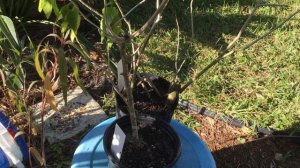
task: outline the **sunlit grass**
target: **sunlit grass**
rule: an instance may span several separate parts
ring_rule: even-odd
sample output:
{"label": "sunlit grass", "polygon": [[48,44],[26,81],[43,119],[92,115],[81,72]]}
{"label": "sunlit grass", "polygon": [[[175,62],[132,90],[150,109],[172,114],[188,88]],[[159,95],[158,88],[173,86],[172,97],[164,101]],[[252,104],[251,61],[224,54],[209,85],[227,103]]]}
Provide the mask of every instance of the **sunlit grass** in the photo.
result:
{"label": "sunlit grass", "polygon": [[[300,25],[299,15],[268,37],[244,52],[240,52],[229,58],[225,59],[198,80],[181,95],[181,99],[186,99],[199,105],[204,106],[214,111],[232,116],[244,121],[249,122],[261,127],[269,127],[277,129],[285,129],[290,127],[299,122],[300,115]],[[247,17],[247,11],[243,11],[243,6],[248,4],[236,2],[225,2],[221,4],[201,5],[200,1],[195,1],[194,6],[195,38],[191,40],[190,22],[187,3],[177,5],[186,10],[178,11],[177,16],[179,21],[181,33],[179,58],[178,65],[184,60],[186,61],[179,76],[181,81],[184,82],[191,78],[193,73],[199,71],[212,60],[216,57],[221,48],[225,47],[232,40]],[[162,76],[171,79],[174,75],[174,63],[176,51],[176,41],[177,33],[175,21],[175,15],[169,14],[170,10],[166,10],[163,16],[161,26],[151,40],[146,53],[147,59],[152,61],[145,61],[145,70]],[[265,7],[260,9],[252,21],[239,43],[239,47],[252,40],[259,35],[265,32],[284,18],[294,9],[292,8],[283,8]],[[296,6],[300,4],[298,1],[280,1],[281,4],[285,3]],[[249,5],[248,9],[253,9]]]}

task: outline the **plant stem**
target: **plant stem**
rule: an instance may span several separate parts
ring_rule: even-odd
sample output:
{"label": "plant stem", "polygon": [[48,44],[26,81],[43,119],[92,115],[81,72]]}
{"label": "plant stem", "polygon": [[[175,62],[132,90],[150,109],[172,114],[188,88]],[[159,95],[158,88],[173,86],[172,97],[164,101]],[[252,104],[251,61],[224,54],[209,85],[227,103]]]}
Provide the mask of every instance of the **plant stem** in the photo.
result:
{"label": "plant stem", "polygon": [[192,38],[194,38],[194,28],[193,15],[193,0],[191,0],[190,5],[190,14],[191,26],[192,34]]}
{"label": "plant stem", "polygon": [[225,57],[231,55],[236,52],[245,50],[249,48],[256,43],[265,37],[269,35],[277,29],[279,28],[293,17],[300,12],[300,9],[298,9],[293,12],[285,19],[276,26],[271,29],[267,32],[260,36],[254,40],[248,43],[242,47],[231,51],[229,52],[224,52],[219,56],[203,69],[198,73],[196,74],[194,78],[189,80],[185,85],[181,87],[180,92],[180,93],[182,92],[196,80],[200,77],[212,67]]}
{"label": "plant stem", "polygon": [[126,53],[125,42],[122,42],[118,44],[120,52],[121,60],[122,58],[123,73],[125,85],[125,89],[127,97],[127,106],[129,113],[131,122],[132,130],[132,135],[135,140],[139,140],[138,133],[137,119],[134,107],[134,102],[133,98],[132,87],[128,67],[129,65],[128,60],[130,60],[130,59],[126,57]]}
{"label": "plant stem", "polygon": [[41,150],[42,156],[43,166],[46,167],[46,160],[45,153],[44,138],[45,140],[44,133],[44,119],[45,111],[46,97],[44,93],[43,98],[43,99],[41,107],[41,123],[42,127],[41,132]]}

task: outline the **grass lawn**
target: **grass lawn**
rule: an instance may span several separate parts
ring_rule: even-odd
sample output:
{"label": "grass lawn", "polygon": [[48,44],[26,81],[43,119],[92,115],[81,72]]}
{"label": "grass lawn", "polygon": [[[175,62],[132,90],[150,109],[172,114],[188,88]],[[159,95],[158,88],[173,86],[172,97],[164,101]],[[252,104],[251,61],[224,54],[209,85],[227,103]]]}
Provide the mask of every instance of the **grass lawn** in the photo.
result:
{"label": "grass lawn", "polygon": [[[225,114],[260,127],[268,127],[276,129],[286,129],[296,125],[300,118],[300,14],[269,36],[244,52],[239,52],[223,60],[198,80],[182,94],[181,98],[210,109],[221,115]],[[178,59],[178,65],[185,61],[178,77],[183,83],[191,78],[194,72],[198,72],[214,59],[218,54],[237,34],[253,7],[253,1],[220,0],[214,1],[204,0],[195,0],[193,5],[194,13],[194,38],[191,37],[191,25],[189,1],[171,1],[164,13],[161,21],[146,51],[144,59],[144,65],[141,69],[170,79],[174,78],[176,48],[177,44],[177,30],[175,21],[177,16],[180,29],[180,45]],[[268,30],[277,24],[296,8],[272,7],[262,7],[257,12],[239,42],[238,47],[242,46]],[[130,15],[132,22],[142,23],[146,14],[150,15],[152,11],[139,8]],[[300,2],[296,0],[275,1],[273,0],[269,3],[286,4],[299,7]],[[152,6],[145,4],[146,7]]]}

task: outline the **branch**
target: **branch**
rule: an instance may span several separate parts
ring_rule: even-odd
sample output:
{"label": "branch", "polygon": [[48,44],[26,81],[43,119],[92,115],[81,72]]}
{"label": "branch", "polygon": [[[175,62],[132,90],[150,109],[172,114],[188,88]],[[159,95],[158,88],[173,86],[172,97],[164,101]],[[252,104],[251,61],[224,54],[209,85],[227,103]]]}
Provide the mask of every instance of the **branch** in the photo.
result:
{"label": "branch", "polygon": [[[122,16],[122,17],[127,25],[129,32],[129,34],[132,34],[132,30],[130,22],[126,19],[126,16],[128,13],[125,15],[124,14],[123,10],[122,10],[120,5],[117,0],[115,0],[116,5],[118,8]],[[136,51],[135,50],[135,47],[133,42],[131,41],[132,52]],[[115,27],[116,24],[117,23],[123,19],[120,19],[119,21],[114,24]],[[145,3],[145,0],[141,1],[140,3],[144,1]],[[134,58],[133,58],[134,60],[136,59]],[[135,64],[132,65],[135,66]],[[132,8],[131,10],[133,10]]]}
{"label": "branch", "polygon": [[[139,57],[144,51],[149,41],[151,36],[153,35],[154,29],[160,20],[160,15],[158,15],[156,19],[156,20],[151,27],[151,28],[141,45],[136,49],[137,50],[133,52],[134,60],[134,74],[136,74],[138,67],[138,65],[140,61],[139,62]],[[157,3],[157,11],[159,7],[159,2],[158,0],[156,1]]]}
{"label": "branch", "polygon": [[197,74],[196,75],[194,78],[189,80],[185,85],[181,87],[180,92],[182,92],[189,86],[197,79],[210,69],[212,67],[225,57],[229,56],[238,51],[243,51],[249,48],[256,43],[265,37],[269,35],[273,32],[279,28],[283,25],[293,17],[300,12],[300,8],[293,12],[285,19],[276,26],[254,40],[248,43],[241,48],[233,50],[229,52],[225,53],[223,53],[214,60]]}
{"label": "branch", "polygon": [[134,139],[137,140],[139,139],[138,134],[137,118],[134,107],[134,102],[132,90],[131,82],[129,74],[128,65],[128,59],[126,56],[126,52],[125,43],[119,43],[118,46],[119,46],[120,54],[122,60],[123,72],[124,77],[125,89],[127,97],[127,107],[129,112],[132,129],[132,134]]}
{"label": "branch", "polygon": [[267,32],[251,42],[250,42],[240,49],[241,50],[245,50],[252,46],[254,44],[259,41],[265,37],[269,35],[277,29],[281,27],[283,25],[293,17],[300,12],[300,8],[298,9],[293,12],[285,19],[276,26],[273,28],[268,31],[270,32]]}
{"label": "branch", "polygon": [[[147,1],[145,0],[143,0],[141,1],[127,12],[125,15],[123,12],[122,17],[123,18],[121,18],[116,22],[115,22],[114,26],[115,25],[120,22],[120,21],[124,19],[125,21],[126,19],[126,17],[134,10],[145,2]],[[118,7],[121,13],[122,13],[121,10],[120,6],[117,2],[116,0],[115,0],[116,4]]]}
{"label": "branch", "polygon": [[[84,7],[92,13],[98,17],[94,17],[97,19],[99,19],[103,17],[103,16],[90,6],[81,0],[75,0],[76,1],[78,2]],[[74,3],[74,0],[72,0],[70,0],[70,1]]]}
{"label": "branch", "polygon": [[157,19],[157,16],[162,13],[162,12],[166,6],[168,4],[169,0],[163,0],[160,5],[159,7],[146,23],[138,30],[136,31],[132,34],[131,33],[131,38],[133,38],[139,36],[141,34],[155,22],[155,19]]}

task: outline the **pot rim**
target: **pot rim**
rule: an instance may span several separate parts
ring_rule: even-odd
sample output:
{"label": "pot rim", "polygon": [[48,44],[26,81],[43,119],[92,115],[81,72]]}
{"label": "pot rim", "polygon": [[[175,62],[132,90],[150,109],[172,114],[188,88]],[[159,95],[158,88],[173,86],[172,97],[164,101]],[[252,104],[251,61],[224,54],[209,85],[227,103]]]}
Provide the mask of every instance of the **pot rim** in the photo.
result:
{"label": "pot rim", "polygon": [[[177,146],[174,157],[171,162],[167,165],[167,167],[171,167],[176,163],[179,158],[181,154],[181,144],[180,139],[176,131],[165,121],[161,119],[152,117],[147,115],[141,115],[137,117],[139,121],[145,121],[149,124],[158,124],[160,128],[162,128],[163,132],[164,132],[170,136],[172,136],[172,138],[169,138],[174,142],[175,146],[174,144],[175,148]],[[121,121],[128,123],[130,126],[130,117],[127,115],[117,119],[110,124],[105,131],[103,138],[103,144],[104,150],[109,160],[114,164],[120,167],[124,167],[120,165],[119,159],[118,159],[115,157],[113,155],[111,151],[110,146],[107,145],[112,143],[107,142],[109,138],[109,134],[113,134],[110,132],[114,131],[115,125],[117,123]]]}

